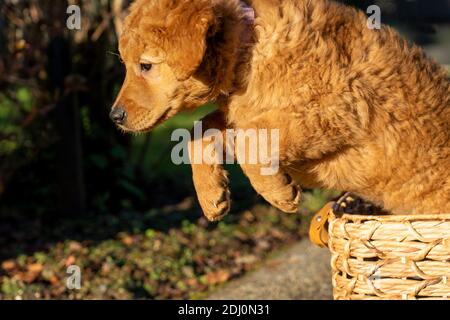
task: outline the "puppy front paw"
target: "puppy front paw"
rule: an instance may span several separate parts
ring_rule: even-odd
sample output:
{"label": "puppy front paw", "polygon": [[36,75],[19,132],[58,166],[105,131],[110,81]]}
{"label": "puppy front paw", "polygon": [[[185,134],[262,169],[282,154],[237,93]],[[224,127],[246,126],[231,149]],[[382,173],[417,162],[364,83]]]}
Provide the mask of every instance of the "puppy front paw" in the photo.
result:
{"label": "puppy front paw", "polygon": [[207,219],[211,221],[217,221],[222,219],[229,211],[231,206],[228,175],[226,171],[220,166],[215,166],[211,167],[207,166],[193,166],[193,179],[199,203]]}
{"label": "puppy front paw", "polygon": [[220,187],[218,188],[210,189],[200,193],[198,191],[198,197],[200,205],[206,218],[210,221],[218,221],[227,215],[231,207],[230,192],[227,188]]}

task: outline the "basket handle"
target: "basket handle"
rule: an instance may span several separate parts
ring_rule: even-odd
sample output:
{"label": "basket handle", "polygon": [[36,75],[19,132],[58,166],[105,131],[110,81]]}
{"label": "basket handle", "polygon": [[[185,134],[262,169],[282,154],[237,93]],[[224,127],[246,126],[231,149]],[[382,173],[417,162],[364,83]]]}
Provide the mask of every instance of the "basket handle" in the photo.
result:
{"label": "basket handle", "polygon": [[311,222],[309,232],[309,237],[311,241],[316,245],[320,247],[324,248],[328,247],[329,236],[328,231],[328,222],[331,215],[334,202],[329,202],[314,216]]}

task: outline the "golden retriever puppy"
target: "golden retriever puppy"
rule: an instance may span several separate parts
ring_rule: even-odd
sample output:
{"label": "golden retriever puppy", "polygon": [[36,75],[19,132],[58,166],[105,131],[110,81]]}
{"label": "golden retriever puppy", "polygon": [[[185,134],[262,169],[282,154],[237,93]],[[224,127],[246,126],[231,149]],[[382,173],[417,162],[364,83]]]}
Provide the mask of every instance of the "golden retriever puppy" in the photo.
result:
{"label": "golden retriever puppy", "polygon": [[[255,190],[274,206],[286,212],[296,212],[301,198],[301,188],[326,188],[349,191],[395,214],[450,213],[450,85],[445,71],[415,46],[409,46],[392,28],[369,29],[365,13],[328,0],[255,0],[251,1],[227,0],[137,0],[132,6],[120,39],[120,53],[127,70],[126,78],[110,116],[122,130],[134,132],[145,132],[182,110],[192,109],[210,101],[216,102],[220,110],[203,120],[203,129],[216,128],[224,132],[228,129],[279,129],[279,153],[280,169],[273,175],[261,175],[262,164],[239,163]],[[209,220],[218,220],[228,212],[230,205],[227,174],[220,163],[192,163],[193,179],[201,206]]]}

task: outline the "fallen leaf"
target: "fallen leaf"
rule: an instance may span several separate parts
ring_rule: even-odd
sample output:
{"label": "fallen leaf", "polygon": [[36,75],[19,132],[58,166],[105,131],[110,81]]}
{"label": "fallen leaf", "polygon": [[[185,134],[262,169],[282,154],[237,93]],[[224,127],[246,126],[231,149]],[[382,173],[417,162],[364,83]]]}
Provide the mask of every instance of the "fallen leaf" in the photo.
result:
{"label": "fallen leaf", "polygon": [[75,264],[76,260],[75,256],[71,255],[66,259],[65,264],[65,266],[68,267]]}
{"label": "fallen leaf", "polygon": [[53,285],[55,285],[59,284],[60,280],[59,282],[59,278],[54,275],[50,277],[48,281]]}
{"label": "fallen leaf", "polygon": [[162,245],[162,244],[161,240],[157,239],[157,241],[156,239],[153,245],[153,250],[158,251],[159,251]]}
{"label": "fallen leaf", "polygon": [[251,222],[255,220],[255,218],[254,214],[250,211],[245,211],[243,215],[243,218],[247,221]]}
{"label": "fallen leaf", "polygon": [[257,243],[257,247],[262,250],[268,250],[271,246],[270,242],[266,240],[259,240]]}
{"label": "fallen leaf", "polygon": [[71,241],[69,244],[69,250],[73,252],[75,252],[79,251],[83,248],[82,244],[76,241]]}
{"label": "fallen leaf", "polygon": [[38,273],[39,275],[43,269],[43,265],[39,263],[35,263],[31,264],[27,266],[28,272],[33,273]]}
{"label": "fallen leaf", "polygon": [[31,283],[35,281],[38,277],[40,273],[32,272],[18,272],[18,273],[14,275],[14,278],[26,283]]}
{"label": "fallen leaf", "polygon": [[23,282],[30,283],[34,282],[40,275],[43,269],[43,265],[39,263],[35,263],[27,265],[27,271],[23,272],[19,272],[13,276],[16,278]]}
{"label": "fallen leaf", "polygon": [[223,283],[229,280],[230,276],[230,274],[228,271],[224,270],[218,270],[220,271],[212,272],[207,274],[206,277],[208,284],[213,285],[215,285]]}
{"label": "fallen leaf", "polygon": [[7,260],[2,263],[2,269],[4,269],[6,271],[10,271],[16,268],[16,264],[14,260]]}
{"label": "fallen leaf", "polygon": [[111,264],[107,262],[106,262],[102,264],[101,269],[101,273],[104,274],[108,274],[111,270]]}
{"label": "fallen leaf", "polygon": [[195,287],[198,286],[199,283],[197,279],[196,278],[192,278],[187,280],[186,279],[186,284],[191,287]]}
{"label": "fallen leaf", "polygon": [[286,235],[279,230],[277,229],[273,229],[271,232],[272,237],[276,238],[277,239],[284,240],[286,237]]}
{"label": "fallen leaf", "polygon": [[122,243],[126,245],[126,246],[130,246],[134,244],[134,238],[128,235],[121,238]]}

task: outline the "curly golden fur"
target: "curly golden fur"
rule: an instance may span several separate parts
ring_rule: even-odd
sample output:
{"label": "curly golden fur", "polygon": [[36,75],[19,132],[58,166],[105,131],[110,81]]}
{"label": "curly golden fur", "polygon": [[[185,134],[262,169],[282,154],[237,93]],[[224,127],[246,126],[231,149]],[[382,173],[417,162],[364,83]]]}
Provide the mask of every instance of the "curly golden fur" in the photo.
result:
{"label": "curly golden fur", "polygon": [[[394,30],[386,26],[372,30],[367,27],[367,17],[360,11],[328,0],[261,0],[245,1],[254,9],[256,18],[252,27],[248,26],[239,0],[138,0],[132,5],[120,42],[120,52],[127,69],[127,76],[114,108],[120,107],[126,110],[127,120],[119,126],[126,131],[144,132],[180,111],[197,107],[209,101],[218,102],[219,111],[205,118],[204,129],[211,128],[275,128],[280,129],[280,172],[272,176],[261,176],[258,165],[240,164],[256,191],[273,205],[286,212],[296,212],[301,196],[300,188],[325,188],[350,191],[396,214],[450,213],[450,87],[445,70],[426,56],[420,48],[408,45]],[[193,164],[192,168],[194,181],[201,206],[209,219],[216,220],[228,212],[230,205],[227,173],[221,165]],[[153,65],[150,72],[138,68],[142,63]],[[252,38],[249,44],[242,44],[243,33]]]}

